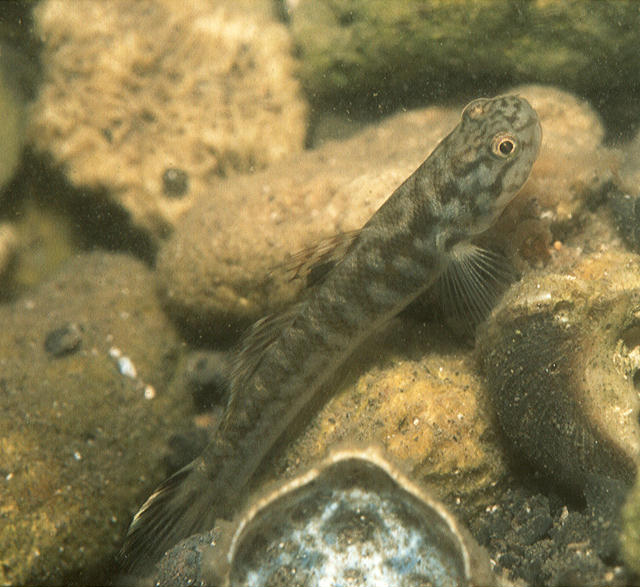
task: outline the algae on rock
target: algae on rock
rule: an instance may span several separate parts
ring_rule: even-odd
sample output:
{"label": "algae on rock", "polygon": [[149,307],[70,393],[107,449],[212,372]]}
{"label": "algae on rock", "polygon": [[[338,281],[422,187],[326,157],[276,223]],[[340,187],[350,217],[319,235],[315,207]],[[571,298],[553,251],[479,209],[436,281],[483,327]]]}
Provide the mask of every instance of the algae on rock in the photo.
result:
{"label": "algae on rock", "polygon": [[288,13],[294,38],[301,52],[301,80],[308,94],[317,102],[334,105],[362,104],[372,109],[388,109],[389,103],[412,104],[424,103],[440,96],[469,95],[470,88],[491,91],[506,84],[533,82],[554,84],[587,96],[606,95],[611,120],[620,126],[634,118],[628,104],[638,104],[637,88],[640,81],[640,70],[637,66],[637,49],[639,41],[640,17],[635,3],[604,0],[537,1],[467,0],[453,2],[446,0],[389,2],[385,0],[302,0],[290,6]]}

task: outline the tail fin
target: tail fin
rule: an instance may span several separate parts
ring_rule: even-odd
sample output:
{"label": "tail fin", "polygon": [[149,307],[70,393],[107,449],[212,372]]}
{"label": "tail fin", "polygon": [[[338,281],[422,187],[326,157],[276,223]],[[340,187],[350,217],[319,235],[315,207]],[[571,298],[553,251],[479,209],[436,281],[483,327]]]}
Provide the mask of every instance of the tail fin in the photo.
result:
{"label": "tail fin", "polygon": [[141,571],[150,569],[162,556],[165,552],[185,537],[212,529],[217,517],[215,486],[198,468],[198,459],[177,472],[162,483],[145,502],[133,518],[118,558],[123,569]]}

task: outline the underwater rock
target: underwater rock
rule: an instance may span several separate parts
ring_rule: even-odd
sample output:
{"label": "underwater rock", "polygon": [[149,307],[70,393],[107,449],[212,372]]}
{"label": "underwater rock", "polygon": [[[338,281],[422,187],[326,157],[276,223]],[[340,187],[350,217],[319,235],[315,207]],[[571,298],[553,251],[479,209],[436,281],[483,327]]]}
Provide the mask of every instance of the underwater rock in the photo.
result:
{"label": "underwater rock", "polygon": [[157,265],[159,287],[167,309],[177,321],[198,332],[203,330],[219,339],[220,335],[239,323],[248,324],[290,301],[303,284],[282,267],[291,254],[317,243],[320,239],[361,227],[389,195],[421,162],[459,119],[459,111],[432,108],[424,111],[407,113],[367,129],[352,139],[327,143],[317,150],[305,153],[252,175],[236,176],[212,188],[212,193],[195,201],[192,209],[177,223],[175,232],[159,253]]}
{"label": "underwater rock", "polygon": [[11,224],[7,222],[0,222],[0,277],[2,277],[9,268],[11,263],[14,258],[16,253],[18,240],[15,227]]}
{"label": "underwater rock", "polygon": [[421,324],[410,318],[397,318],[354,354],[334,384],[335,390],[324,404],[308,415],[303,414],[278,445],[283,448],[271,457],[256,485],[275,478],[291,477],[325,456],[332,447],[346,443],[381,445],[390,457],[404,466],[414,479],[447,504],[464,504],[466,508],[484,507],[493,500],[494,487],[504,480],[507,468],[486,403],[484,385],[478,374],[472,352],[435,323]]}
{"label": "underwater rock", "polygon": [[8,285],[13,294],[33,289],[41,283],[52,278],[59,270],[62,265],[75,255],[81,252],[79,240],[74,232],[74,219],[60,210],[44,204],[36,198],[25,197],[21,203],[11,228],[14,235],[14,245],[15,259],[7,279]]}
{"label": "underwater rock", "polygon": [[638,476],[630,493],[622,513],[623,523],[623,531],[620,538],[621,546],[625,561],[639,576],[640,574],[640,476]]}
{"label": "underwater rock", "polygon": [[44,349],[54,357],[61,357],[76,351],[79,347],[82,340],[82,327],[75,323],[68,323],[51,331],[46,336],[44,342]]}
{"label": "underwater rock", "polygon": [[194,351],[187,357],[184,372],[184,376],[187,388],[191,391],[195,407],[199,411],[211,410],[215,405],[221,405],[228,394],[229,389],[230,359],[228,353],[213,351]]}
{"label": "underwater rock", "polygon": [[[144,264],[128,256],[95,252],[73,257],[53,278],[17,300],[0,306],[0,321],[3,331],[0,341],[0,510],[2,518],[0,525],[0,584],[105,584],[105,566],[118,549],[133,511],[147,492],[166,474],[161,461],[168,437],[189,425],[189,403],[183,396],[166,393],[181,346],[155,296],[152,273]],[[72,353],[55,358],[45,349],[44,340],[63,324],[82,324],[82,344]],[[121,375],[109,351],[118,346],[135,364],[138,376],[134,379]]]}
{"label": "underwater rock", "polygon": [[13,176],[19,162],[23,147],[26,122],[26,115],[27,101],[23,93],[17,85],[11,72],[23,65],[18,55],[0,40],[0,118],[1,122],[0,127],[0,173],[0,194],[8,182]]}
{"label": "underwater rock", "polygon": [[[209,192],[218,179],[235,171],[252,171],[302,149],[306,131],[306,107],[293,74],[291,43],[286,28],[268,16],[268,2],[255,2],[241,7],[230,1],[199,0],[185,3],[159,0],[134,4],[125,0],[80,2],[72,11],[64,0],[44,0],[34,9],[36,26],[44,44],[42,58],[45,81],[31,109],[28,136],[32,147],[51,156],[63,169],[73,185],[105,194],[128,212],[134,225],[156,238],[165,235],[180,215],[191,207],[195,192]],[[180,182],[171,181],[167,190],[166,169],[179,169],[185,174]]]}
{"label": "underwater rock", "polygon": [[[191,540],[176,548],[160,564],[161,569],[171,566],[171,557],[180,556],[183,564],[191,562],[194,568],[184,575],[191,580],[196,575],[205,576],[205,584],[230,586],[312,586],[346,584],[361,587],[396,585],[430,585],[441,587],[472,585],[497,585],[497,579],[491,573],[488,557],[444,506],[426,493],[386,460],[377,448],[335,450],[319,464],[294,479],[265,492],[254,500],[240,516],[227,552],[223,539],[219,537],[214,545],[200,547]],[[153,579],[156,585],[176,585],[174,581],[165,581],[166,571],[162,571]],[[192,557],[179,554],[186,549]]]}
{"label": "underwater rock", "polygon": [[358,105],[372,111],[388,109],[394,105],[411,103],[468,92],[468,88],[482,85],[496,87],[508,80],[542,80],[588,96],[604,95],[603,106],[618,115],[618,126],[634,120],[638,98],[635,89],[640,81],[636,58],[640,17],[633,4],[607,1],[534,2],[504,3],[499,0],[477,0],[473,2],[405,2],[389,7],[388,3],[365,0],[303,0],[285,3],[292,33],[300,52],[300,75],[303,85],[318,107],[357,110]]}
{"label": "underwater rock", "polygon": [[479,351],[486,374],[490,397],[509,448],[553,481],[580,494],[587,493],[607,478],[631,485],[640,459],[640,434],[638,384],[640,368],[640,261],[637,256],[612,251],[584,257],[568,274],[531,273],[511,289],[493,312],[478,340]]}
{"label": "underwater rock", "polygon": [[[396,115],[343,141],[329,141],[318,148],[250,176],[236,176],[217,186],[212,197],[198,198],[192,209],[177,223],[176,231],[160,251],[158,259],[158,283],[168,311],[192,336],[220,334],[240,323],[249,323],[289,302],[304,284],[285,270],[292,255],[328,238],[361,227],[400,183],[413,171],[458,120],[460,110],[434,107]],[[585,206],[583,186],[610,178],[609,164],[612,153],[600,145],[604,131],[598,118],[587,104],[558,89],[539,86],[523,86],[513,90],[530,100],[539,113],[544,133],[541,151],[528,182],[506,211],[491,236],[502,249],[524,261],[526,267],[548,260],[553,239],[566,240],[581,227]]]}

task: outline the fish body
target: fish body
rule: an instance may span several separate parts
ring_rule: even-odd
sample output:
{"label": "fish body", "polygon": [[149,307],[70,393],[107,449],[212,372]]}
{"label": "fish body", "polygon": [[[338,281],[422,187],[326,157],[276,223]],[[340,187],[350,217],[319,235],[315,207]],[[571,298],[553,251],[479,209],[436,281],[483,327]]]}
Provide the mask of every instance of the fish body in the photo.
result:
{"label": "fish body", "polygon": [[231,393],[224,420],[201,455],[162,484],[147,500],[132,521],[121,556],[128,566],[153,561],[182,538],[212,528],[217,518],[230,518],[242,497],[245,487],[272,446],[351,353],[365,339],[425,291],[445,272],[450,264],[460,262],[473,248],[470,241],[489,227],[526,181],[539,149],[542,130],[536,113],[526,100],[514,95],[472,101],[464,110],[460,122],[410,177],[401,184],[354,238],[345,254],[282,322],[280,333],[262,346],[248,368],[240,369],[231,381]]}

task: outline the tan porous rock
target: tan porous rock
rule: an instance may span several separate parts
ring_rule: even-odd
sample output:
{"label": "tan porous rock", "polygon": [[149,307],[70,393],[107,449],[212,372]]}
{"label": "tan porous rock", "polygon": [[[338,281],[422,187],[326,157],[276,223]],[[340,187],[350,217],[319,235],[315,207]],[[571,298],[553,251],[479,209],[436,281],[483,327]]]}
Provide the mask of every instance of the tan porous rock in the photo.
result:
{"label": "tan porous rock", "polygon": [[63,0],[46,0],[35,9],[35,21],[44,45],[42,57],[45,78],[38,98],[32,106],[28,137],[35,149],[49,154],[55,163],[62,166],[73,185],[102,192],[129,212],[133,224],[155,237],[163,235],[192,204],[193,194],[211,186],[218,178],[238,170],[247,171],[264,166],[302,148],[306,130],[306,109],[294,76],[290,41],[286,29],[270,17],[263,4],[237,5],[232,2],[148,0],[141,2],[87,0],[71,6]]}

